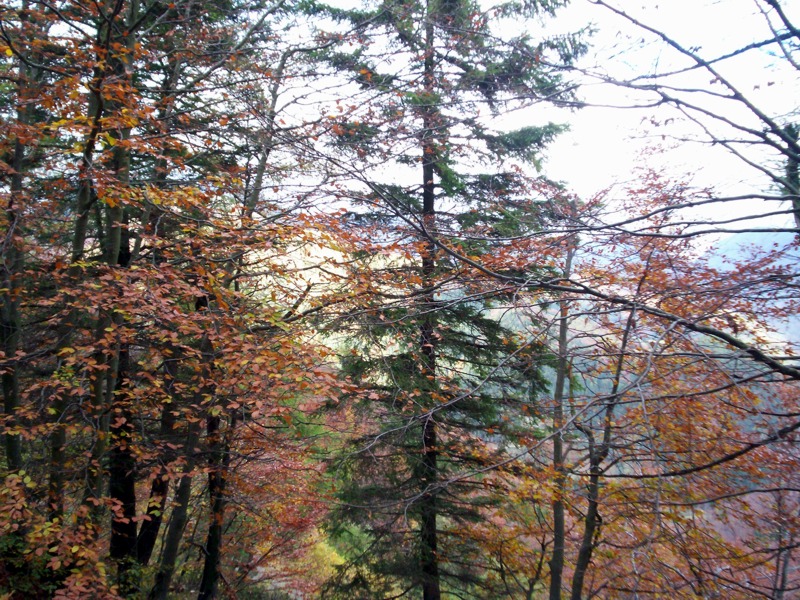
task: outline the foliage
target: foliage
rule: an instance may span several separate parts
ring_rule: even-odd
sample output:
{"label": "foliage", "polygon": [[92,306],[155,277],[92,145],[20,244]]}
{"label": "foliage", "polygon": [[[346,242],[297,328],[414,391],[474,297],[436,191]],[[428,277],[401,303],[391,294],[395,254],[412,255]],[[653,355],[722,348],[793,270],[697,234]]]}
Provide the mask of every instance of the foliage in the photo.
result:
{"label": "foliage", "polygon": [[[586,32],[545,36],[563,1],[509,2],[487,6],[466,0],[388,0],[348,9],[315,1],[0,1],[0,437],[0,594],[3,598],[340,597],[504,598],[663,597],[788,598],[797,591],[798,518],[797,212],[797,106],[777,113],[727,64],[768,49],[776,66],[797,76],[798,29],[785,1],[755,1],[765,37],[713,57],[604,0],[592,2],[689,63],[623,80],[606,70],[585,68]],[[768,180],[759,192],[728,196],[646,168],[626,185],[581,200],[543,174],[545,150],[565,126],[549,123],[543,108],[584,106],[577,83],[581,77],[619,86],[699,127],[699,137],[729,151]],[[721,231],[772,236],[767,244],[725,252],[714,247]],[[783,80],[764,84],[791,98]],[[652,118],[667,135],[671,124]]]}

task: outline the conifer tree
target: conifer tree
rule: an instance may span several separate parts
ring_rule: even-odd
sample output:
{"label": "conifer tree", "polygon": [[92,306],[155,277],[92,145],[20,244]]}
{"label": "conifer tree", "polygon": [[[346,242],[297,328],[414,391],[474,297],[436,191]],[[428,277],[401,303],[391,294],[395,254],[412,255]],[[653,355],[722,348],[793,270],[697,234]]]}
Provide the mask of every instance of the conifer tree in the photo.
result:
{"label": "conifer tree", "polygon": [[[557,124],[545,123],[504,132],[492,127],[492,116],[545,101],[569,104],[573,99],[564,75],[582,48],[578,35],[536,41],[526,34],[502,38],[492,26],[520,18],[538,19],[553,13],[562,3],[504,4],[483,12],[476,3],[429,0],[425,2],[385,2],[368,11],[344,12],[313,4],[311,8],[353,26],[354,51],[344,44],[329,50],[323,56],[338,73],[349,74],[354,91],[349,105],[330,118],[330,131],[337,147],[346,152],[336,165],[347,169],[348,156],[358,161],[360,190],[351,191],[354,226],[368,231],[373,241],[359,257],[358,269],[372,269],[376,292],[351,319],[353,340],[342,362],[346,371],[366,392],[359,401],[358,435],[338,466],[342,507],[335,516],[338,537],[350,559],[330,587],[330,593],[366,597],[419,589],[424,600],[438,600],[447,589],[476,594],[487,568],[470,542],[469,523],[492,498],[469,473],[496,457],[503,443],[501,433],[510,405],[528,396],[526,385],[541,386],[535,363],[542,360],[540,350],[520,344],[511,327],[499,317],[510,295],[447,254],[446,247],[457,247],[462,254],[497,258],[496,268],[543,272],[549,266],[546,257],[511,257],[502,240],[541,227],[545,201],[558,193],[554,186],[527,178],[510,164],[536,165],[546,144],[561,130]],[[397,171],[394,181],[382,177],[377,166],[390,160]]]}

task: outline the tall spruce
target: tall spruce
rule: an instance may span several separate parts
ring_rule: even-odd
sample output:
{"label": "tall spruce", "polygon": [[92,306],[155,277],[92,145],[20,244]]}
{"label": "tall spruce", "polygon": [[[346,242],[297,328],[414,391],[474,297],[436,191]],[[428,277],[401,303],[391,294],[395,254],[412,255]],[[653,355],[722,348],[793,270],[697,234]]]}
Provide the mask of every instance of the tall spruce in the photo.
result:
{"label": "tall spruce", "polygon": [[[424,600],[438,600],[446,592],[485,596],[488,572],[492,569],[470,536],[470,525],[494,499],[474,473],[497,459],[505,442],[502,433],[511,406],[543,383],[536,373],[537,349],[521,346],[512,325],[500,318],[512,295],[447,253],[445,247],[470,256],[504,256],[506,239],[541,227],[542,204],[556,188],[526,178],[510,165],[536,165],[544,146],[562,129],[551,122],[503,132],[492,127],[493,117],[542,102],[570,103],[573,99],[563,76],[582,49],[579,35],[534,41],[527,33],[503,38],[495,24],[514,30],[513,20],[528,17],[534,22],[553,13],[562,3],[503,4],[484,11],[474,2],[429,0],[425,2],[385,2],[371,10],[346,12],[312,4],[309,8],[353,27],[341,44],[322,55],[337,73],[351,76],[352,100],[330,119],[333,142],[342,152],[335,165],[349,171],[358,184],[350,190],[353,226],[371,236],[371,247],[355,257],[358,270],[370,269],[376,291],[350,319],[351,339],[342,361],[345,372],[366,392],[357,399],[356,437],[336,465],[341,506],[332,519],[334,535],[348,559],[328,588],[328,595],[371,598],[418,590]],[[497,268],[543,270],[548,261],[531,256],[524,261],[498,259]]]}

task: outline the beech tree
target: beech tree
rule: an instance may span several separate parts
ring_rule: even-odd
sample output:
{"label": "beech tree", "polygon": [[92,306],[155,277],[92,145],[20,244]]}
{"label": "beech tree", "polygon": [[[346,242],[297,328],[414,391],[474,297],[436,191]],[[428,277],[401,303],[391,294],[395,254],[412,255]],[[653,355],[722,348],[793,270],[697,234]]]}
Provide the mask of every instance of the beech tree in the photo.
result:
{"label": "beech tree", "polygon": [[[622,369],[630,336],[655,335],[659,345],[639,349],[646,362],[632,370],[647,376],[636,382],[640,411],[620,407],[617,384],[603,401],[607,410],[629,417],[637,413],[653,448],[666,440],[665,427],[674,435],[691,432],[653,463],[654,472],[639,472],[646,461],[639,456],[636,468],[624,469],[625,459],[614,459],[615,446],[629,448],[624,423],[618,416],[602,437],[576,426],[587,438],[588,468],[582,471],[589,480],[584,534],[590,531],[593,493],[592,456],[603,456],[618,473],[604,475],[608,490],[644,488],[660,503],[676,489],[683,495],[673,501],[692,513],[692,520],[668,515],[669,509],[651,507],[656,523],[671,522],[671,532],[651,530],[647,543],[659,548],[655,554],[677,558],[668,576],[663,571],[648,583],[643,570],[627,576],[630,563],[623,563],[622,583],[605,582],[606,589],[654,593],[674,585],[677,593],[716,593],[741,597],[784,595],[793,587],[788,545],[760,546],[753,537],[784,536],[728,524],[730,515],[754,511],[763,525],[770,519],[764,515],[794,495],[782,474],[761,463],[764,476],[748,471],[753,462],[744,457],[765,447],[791,454],[784,441],[797,427],[786,395],[795,385],[793,326],[785,321],[793,301],[795,240],[777,235],[766,245],[757,234],[795,232],[797,141],[794,134],[797,106],[786,92],[796,78],[798,39],[787,4],[780,2],[755,2],[730,8],[752,15],[752,39],[714,51],[688,41],[682,31],[673,31],[635,8],[599,1],[594,3],[632,28],[645,51],[654,46],[662,59],[648,71],[622,78],[611,64],[586,71],[590,76],[625,89],[642,104],[660,108],[652,120],[654,134],[706,147],[708,160],[722,147],[741,163],[753,184],[726,196],[713,189],[694,189],[685,181],[671,186],[651,173],[627,195],[648,201],[626,206],[622,216],[585,221],[582,235],[611,244],[616,255],[628,244],[651,249],[639,259],[653,271],[641,280],[642,289],[632,290],[631,257],[625,260],[625,292],[614,273],[598,278],[603,269],[594,261],[589,272],[569,283],[579,298],[607,301],[602,310],[630,310],[617,326],[618,367]],[[728,238],[722,247],[733,256],[714,264],[695,247],[715,242],[686,240],[719,237],[721,232],[750,235]],[[671,374],[671,395],[654,382],[658,371]],[[661,539],[681,540],[682,549],[667,550]],[[626,490],[626,506],[634,506],[642,497]],[[760,556],[759,566],[729,557]],[[755,80],[749,62],[757,60],[763,69]],[[751,405],[776,401],[784,408],[759,408]],[[663,408],[661,392],[671,399],[670,409]],[[705,458],[699,462],[683,454],[688,451]],[[660,469],[676,459],[683,467]],[[572,597],[582,594],[573,577]],[[754,241],[763,248],[746,249],[745,243]],[[592,536],[585,535],[579,546],[582,551]],[[619,231],[627,232],[629,242],[616,237]],[[605,203],[620,206],[616,198],[606,197]],[[699,489],[704,500],[689,500]],[[712,408],[721,395],[725,407]],[[603,527],[609,523],[607,512],[603,512]],[[575,573],[583,567],[579,554]],[[636,511],[634,520],[648,518]],[[718,496],[709,491],[725,487]]]}
{"label": "beech tree", "polygon": [[[302,462],[303,447],[290,443],[291,415],[307,398],[328,396],[333,379],[317,346],[293,332],[287,321],[302,292],[283,256],[298,247],[323,244],[331,228],[321,228],[285,208],[300,206],[296,188],[282,211],[262,193],[271,180],[264,157],[255,171],[238,162],[240,150],[258,140],[261,158],[276,150],[275,97],[283,83],[291,48],[269,49],[269,19],[281,21],[281,4],[249,5],[128,3],[42,5],[28,2],[1,8],[8,88],[4,88],[3,193],[7,203],[4,305],[4,431],[7,484],[4,490],[4,591],[109,596],[145,593],[166,598],[175,569],[188,547],[182,538],[188,518],[206,530],[203,575],[198,582],[205,597],[217,595],[227,504],[257,490],[240,484],[235,470],[257,472],[259,463],[284,453],[288,470]],[[276,519],[255,511],[253,525],[265,531],[279,522],[298,537],[312,526],[298,504],[296,517]],[[277,60],[282,69],[273,80],[244,50]],[[141,580],[140,573],[158,547],[162,548],[155,582]],[[208,473],[207,514],[190,512],[202,489],[200,473]],[[273,443],[253,446],[253,430],[274,430]],[[237,566],[261,567],[248,554]],[[269,164],[275,170],[286,167],[285,155]],[[289,554],[300,551],[300,539],[294,546],[281,542]],[[252,83],[257,77],[273,84],[265,89]],[[172,509],[168,529],[161,528],[168,507]],[[143,483],[150,491],[142,509]]]}
{"label": "beech tree", "polygon": [[[547,436],[531,439],[516,460],[541,467],[523,470],[527,489],[538,490],[539,506],[552,492],[554,499],[550,589],[579,598],[589,595],[657,594],[669,590],[672,595],[722,594],[733,597],[790,593],[796,584],[790,563],[792,527],[781,514],[785,502],[794,502],[794,485],[783,471],[748,455],[774,452],[793,462],[794,380],[777,376],[769,364],[761,365],[745,350],[726,348],[725,328],[779,355],[791,356],[792,340],[771,333],[790,302],[785,281],[794,274],[782,251],[769,251],[737,262],[734,270],[712,266],[686,235],[681,210],[693,192],[684,182],[673,184],[652,173],[638,187],[629,190],[624,213],[639,223],[636,234],[586,226],[602,212],[608,197],[585,204],[572,224],[582,237],[569,280],[536,283],[560,291],[569,309],[557,318],[559,361],[553,393],[554,421],[564,423]],[[547,526],[542,533],[530,532],[539,542],[516,548],[517,560],[540,558],[549,544]],[[558,471],[544,470],[555,461],[569,476],[558,487]],[[563,564],[566,583],[558,583],[558,566]],[[562,526],[556,518],[562,504],[566,516]],[[769,278],[753,276],[769,268]],[[753,514],[743,522],[732,515]],[[569,375],[559,388],[560,371]],[[561,422],[559,407],[570,417]]]}
{"label": "beech tree", "polygon": [[[616,348],[596,352],[617,364],[609,374],[611,386],[596,401],[589,400],[574,424],[588,445],[588,491],[584,533],[575,569],[588,568],[581,556],[602,544],[605,536],[622,536],[609,541],[622,568],[616,579],[602,580],[615,569],[596,564],[594,588],[623,591],[674,589],[676,594],[720,593],[734,597],[766,594],[765,558],[774,551],[764,546],[758,551],[752,534],[734,526],[722,526],[732,513],[746,507],[762,512],[760,485],[767,479],[779,489],[785,484],[782,476],[762,475],[749,471],[750,462],[736,462],[737,456],[775,427],[793,427],[785,421],[789,404],[777,410],[787,384],[736,353],[728,353],[720,343],[681,330],[680,325],[634,307],[618,316],[611,308],[603,311],[602,345],[614,340]],[[640,236],[615,237],[616,249],[624,257],[625,276],[612,284],[631,289],[626,295],[640,305],[655,305],[689,320],[733,326],[740,334],[762,340],[779,305],[774,287],[755,290],[747,272],[756,265],[739,265],[737,274],[711,268],[684,237]],[[631,206],[631,214],[650,214],[655,208],[684,203],[685,185],[671,186],[653,176],[645,187],[632,193],[638,203]],[[652,219],[652,233],[680,232],[684,226],[669,208]],[[654,559],[669,557],[672,567],[666,570],[657,562],[650,567],[642,552],[636,550],[636,573],[631,577],[623,548],[640,549],[646,546]],[[604,503],[597,485],[598,477],[606,481]],[[602,262],[595,261],[587,265],[595,278]],[[775,439],[765,442],[780,449],[785,442]],[[572,597],[583,594],[577,586],[573,577]],[[583,381],[600,380],[593,369]],[[610,506],[625,507],[621,514]],[[627,510],[638,524],[628,521]],[[746,294],[740,285],[747,280]],[[575,440],[576,452],[583,447]],[[635,268],[641,276],[632,277]]]}

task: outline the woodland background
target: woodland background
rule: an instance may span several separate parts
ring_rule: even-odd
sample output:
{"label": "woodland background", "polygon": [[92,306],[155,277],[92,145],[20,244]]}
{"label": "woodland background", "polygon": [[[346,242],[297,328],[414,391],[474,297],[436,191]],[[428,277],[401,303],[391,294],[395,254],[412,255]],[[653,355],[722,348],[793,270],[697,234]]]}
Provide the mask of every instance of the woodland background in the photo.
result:
{"label": "woodland background", "polygon": [[[546,0],[479,3],[468,0],[387,0],[350,8],[307,0],[3,0],[0,5],[0,372],[3,401],[0,465],[0,598],[449,598],[792,598],[800,593],[798,285],[800,18],[787,0],[745,1],[752,37],[723,52],[705,51],[617,2]],[[629,179],[590,197],[578,197],[543,168],[547,146],[567,129],[552,115],[589,110],[588,89],[599,84],[623,91],[637,110],[654,110],[645,127],[656,140]],[[748,191],[692,185],[691,173],[676,177],[659,166],[689,145],[730,154]],[[604,12],[608,25],[635,32],[616,62],[591,64],[596,27],[587,21],[565,32],[557,14],[582,4]],[[646,47],[671,58],[624,78],[613,69]],[[726,7],[717,2],[707,35],[725,28]],[[767,66],[755,79],[741,65],[755,55]],[[764,89],[790,108],[763,103]]]}

